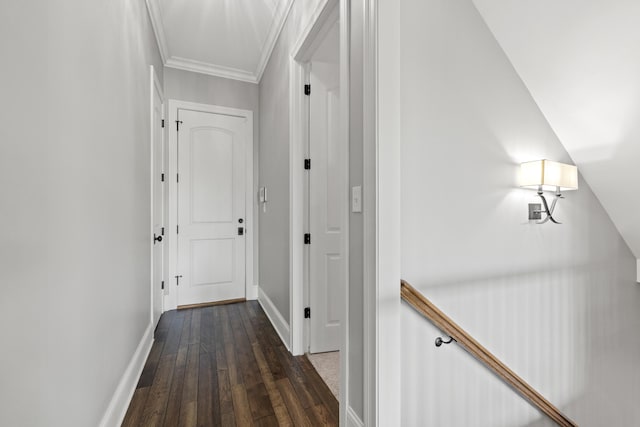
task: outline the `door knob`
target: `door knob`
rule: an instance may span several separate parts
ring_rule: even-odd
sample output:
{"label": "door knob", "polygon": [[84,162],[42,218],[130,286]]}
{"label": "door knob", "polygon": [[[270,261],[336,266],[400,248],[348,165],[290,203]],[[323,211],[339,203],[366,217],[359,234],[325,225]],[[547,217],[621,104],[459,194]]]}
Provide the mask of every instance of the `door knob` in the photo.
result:
{"label": "door knob", "polygon": [[163,238],[163,236],[161,235],[156,236],[154,232],[154,245],[157,242],[162,242]]}

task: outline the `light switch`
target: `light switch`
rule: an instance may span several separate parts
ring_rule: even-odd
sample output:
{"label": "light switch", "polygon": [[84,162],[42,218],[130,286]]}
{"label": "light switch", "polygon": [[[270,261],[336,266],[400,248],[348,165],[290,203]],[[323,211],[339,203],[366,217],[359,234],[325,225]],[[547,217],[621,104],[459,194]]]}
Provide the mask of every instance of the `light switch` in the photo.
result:
{"label": "light switch", "polygon": [[352,188],[352,195],[351,199],[352,205],[352,212],[357,213],[361,213],[362,211],[362,187],[360,186],[355,186],[353,187]]}

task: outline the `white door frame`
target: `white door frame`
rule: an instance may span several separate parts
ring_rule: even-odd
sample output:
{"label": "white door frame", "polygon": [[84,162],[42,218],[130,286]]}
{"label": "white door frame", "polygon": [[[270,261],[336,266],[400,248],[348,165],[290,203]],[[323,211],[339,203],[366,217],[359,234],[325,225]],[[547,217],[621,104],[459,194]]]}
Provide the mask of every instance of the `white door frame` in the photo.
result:
{"label": "white door frame", "polygon": [[[303,236],[305,232],[305,183],[304,160],[309,142],[308,132],[309,122],[309,99],[303,92],[304,85],[308,83],[307,78],[307,63],[324,34],[321,33],[336,16],[338,0],[323,0],[317,7],[308,24],[293,47],[290,59],[290,166],[290,283],[290,342],[291,350],[294,355],[302,355],[306,350],[304,311],[305,304],[304,251]],[[341,99],[341,111],[346,103]],[[344,91],[341,86],[340,93],[342,98]],[[345,137],[344,128],[340,134]]]}
{"label": "white door frame", "polygon": [[363,87],[363,149],[364,291],[364,423],[368,426],[384,426],[401,425],[401,311],[400,290],[401,268],[400,212],[401,192],[400,53],[400,3],[396,0],[371,0],[365,2],[363,53],[364,78]]}
{"label": "white door frame", "polygon": [[[291,52],[290,61],[290,148],[290,269],[289,273],[290,309],[290,348],[294,355],[303,355],[306,349],[304,310],[305,283],[304,272],[304,246],[303,242],[305,206],[305,175],[303,164],[308,138],[309,102],[303,91],[303,87],[307,82],[307,63],[317,44],[322,41],[323,33],[338,16],[340,23],[340,105],[342,119],[340,134],[344,144],[349,144],[349,37],[350,31],[349,15],[350,0],[322,0],[314,11],[306,28],[302,31]],[[340,425],[347,425],[348,394],[349,314],[349,268],[344,271],[346,287],[343,291],[344,307],[341,322],[342,337],[340,352]],[[344,213],[345,235],[342,248],[347,266],[349,265],[349,229],[349,213],[347,208]],[[348,180],[345,184],[345,206],[350,206]],[[349,170],[348,154],[343,160],[345,171]]]}
{"label": "white door frame", "polygon": [[[153,65],[150,65],[150,194],[150,236],[149,234],[151,259],[150,262],[150,321],[153,326],[154,304],[154,241],[152,237],[154,233],[154,183],[158,178],[157,171],[154,170],[154,127],[160,125],[154,121],[154,96],[156,91],[159,93],[161,101],[162,121],[165,117],[165,100],[162,85],[159,80]],[[163,281],[165,279],[166,251],[163,251]],[[161,298],[161,313],[165,312],[164,298]],[[164,131],[160,132],[162,140],[161,143],[164,152]],[[165,206],[162,206],[163,211]],[[161,290],[156,291],[161,292]]]}
{"label": "white door frame", "polygon": [[167,126],[169,135],[168,160],[168,171],[166,177],[169,189],[168,206],[169,212],[167,230],[165,237],[168,248],[168,275],[165,281],[165,308],[168,310],[177,308],[177,288],[176,284],[178,245],[176,232],[178,203],[177,198],[177,136],[176,125],[178,109],[198,111],[246,118],[249,129],[246,150],[246,161],[245,218],[246,241],[245,252],[246,259],[245,266],[245,296],[247,300],[257,299],[258,293],[258,288],[254,280],[254,241],[257,237],[257,228],[254,223],[254,213],[258,210],[257,197],[257,188],[254,182],[254,150],[253,137],[254,133],[253,118],[253,111],[170,99],[168,103],[168,118]]}

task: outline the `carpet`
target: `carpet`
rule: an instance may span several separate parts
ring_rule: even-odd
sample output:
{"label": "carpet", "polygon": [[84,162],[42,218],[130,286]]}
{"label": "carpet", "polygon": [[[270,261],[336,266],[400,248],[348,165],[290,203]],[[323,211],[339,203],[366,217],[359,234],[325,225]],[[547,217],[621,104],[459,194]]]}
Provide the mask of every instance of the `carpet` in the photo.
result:
{"label": "carpet", "polygon": [[339,353],[337,350],[336,352],[332,352],[312,354],[307,354],[310,361],[318,373],[338,400],[339,395],[340,373],[340,360]]}

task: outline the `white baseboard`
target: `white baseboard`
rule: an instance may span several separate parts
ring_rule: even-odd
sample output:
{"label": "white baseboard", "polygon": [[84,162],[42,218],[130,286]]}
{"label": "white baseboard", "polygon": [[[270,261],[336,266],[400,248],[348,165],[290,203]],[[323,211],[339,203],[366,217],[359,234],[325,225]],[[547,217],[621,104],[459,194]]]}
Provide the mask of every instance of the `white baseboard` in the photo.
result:
{"label": "white baseboard", "polygon": [[153,326],[150,322],[135,352],[120,381],[105,413],[99,425],[101,427],[117,427],[121,425],[129,405],[153,343]]}
{"label": "white baseboard", "polygon": [[352,408],[350,405],[347,410],[347,422],[346,420],[347,427],[364,427],[364,423],[358,416]]}
{"label": "white baseboard", "polygon": [[290,330],[289,325],[270,299],[264,291],[259,287],[258,294],[258,300],[264,311],[274,327],[281,340],[290,352],[290,342],[289,344]]}
{"label": "white baseboard", "polygon": [[259,294],[259,287],[256,285],[252,286],[251,286],[247,289],[246,300],[258,300]]}

